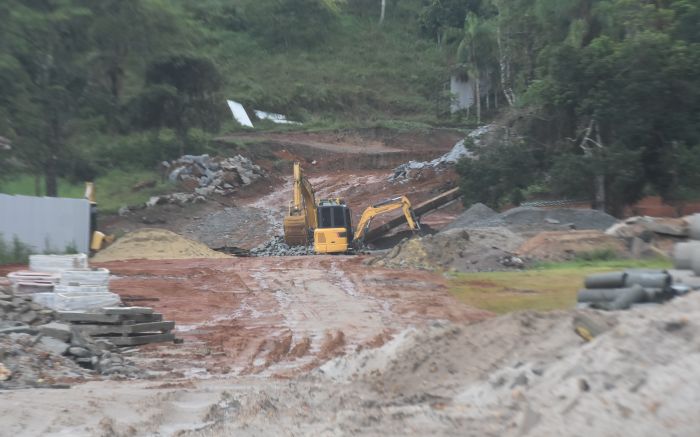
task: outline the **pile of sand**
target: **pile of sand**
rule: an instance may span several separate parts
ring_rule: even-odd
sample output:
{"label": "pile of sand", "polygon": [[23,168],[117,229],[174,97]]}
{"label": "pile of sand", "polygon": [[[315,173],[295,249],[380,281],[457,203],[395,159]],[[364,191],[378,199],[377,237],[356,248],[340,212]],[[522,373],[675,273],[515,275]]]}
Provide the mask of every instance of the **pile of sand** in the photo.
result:
{"label": "pile of sand", "polygon": [[531,259],[553,262],[571,260],[588,253],[591,254],[603,250],[611,251],[617,257],[622,258],[629,257],[629,252],[623,240],[606,234],[601,231],[588,230],[584,231],[555,231],[543,232],[528,240],[516,252],[521,256]]}
{"label": "pile of sand", "polygon": [[215,251],[203,244],[183,237],[168,230],[151,228],[144,228],[121,237],[113,244],[93,257],[93,262],[103,262],[134,259],[147,259],[151,260],[168,259],[213,258],[225,258],[229,256]]}
{"label": "pile of sand", "polygon": [[[380,348],[338,358],[323,365],[318,372],[334,381],[352,382],[352,387],[361,387],[364,381],[380,393],[384,403],[366,414],[374,417],[370,434],[378,434],[407,421],[435,427],[439,424],[452,424],[446,435],[541,436],[546,435],[697,435],[700,419],[696,413],[700,395],[700,365],[697,341],[700,330],[700,293],[693,293],[661,306],[641,306],[630,311],[603,313],[589,311],[529,312],[514,313],[469,326],[442,324],[403,332]],[[575,320],[580,317],[594,318],[609,330],[587,343],[574,333]],[[389,424],[393,415],[401,419]],[[366,392],[361,398],[368,405]]]}

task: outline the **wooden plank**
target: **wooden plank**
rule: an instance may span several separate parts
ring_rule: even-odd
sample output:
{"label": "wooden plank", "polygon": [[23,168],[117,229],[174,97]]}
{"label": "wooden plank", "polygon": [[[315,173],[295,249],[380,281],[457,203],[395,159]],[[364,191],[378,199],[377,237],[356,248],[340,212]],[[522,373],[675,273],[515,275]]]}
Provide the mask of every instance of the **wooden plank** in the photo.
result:
{"label": "wooden plank", "polygon": [[58,312],[57,315],[58,320],[67,322],[78,323],[83,323],[98,324],[102,323],[106,324],[137,323],[158,322],[163,320],[163,316],[159,313],[147,314],[121,315],[115,314],[91,313],[75,312]]}
{"label": "wooden plank", "polygon": [[119,334],[124,335],[136,333],[151,332],[166,332],[172,330],[174,327],[175,323],[171,321],[167,321],[163,322],[157,322],[143,323],[124,325],[111,325],[107,324],[95,325],[91,324],[73,325],[75,329],[84,334],[95,336],[111,334]]}
{"label": "wooden plank", "polygon": [[153,308],[147,307],[107,307],[103,309],[104,313],[108,315],[138,315],[151,314],[154,312]]}
{"label": "wooden plank", "polygon": [[164,334],[160,334],[144,335],[125,337],[104,337],[108,340],[117,346],[131,346],[155,343],[162,342],[167,342],[174,341],[176,335],[172,333],[166,333]]}

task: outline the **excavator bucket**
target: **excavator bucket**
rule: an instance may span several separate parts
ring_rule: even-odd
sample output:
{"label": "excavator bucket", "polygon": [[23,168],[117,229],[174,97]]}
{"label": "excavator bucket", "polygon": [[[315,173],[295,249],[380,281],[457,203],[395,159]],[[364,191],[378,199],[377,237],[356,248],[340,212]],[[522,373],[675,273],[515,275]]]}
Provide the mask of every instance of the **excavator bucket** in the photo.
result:
{"label": "excavator bucket", "polygon": [[286,216],[283,223],[285,243],[291,246],[298,246],[302,245],[307,246],[310,244],[308,231],[305,216],[301,215],[296,216]]}

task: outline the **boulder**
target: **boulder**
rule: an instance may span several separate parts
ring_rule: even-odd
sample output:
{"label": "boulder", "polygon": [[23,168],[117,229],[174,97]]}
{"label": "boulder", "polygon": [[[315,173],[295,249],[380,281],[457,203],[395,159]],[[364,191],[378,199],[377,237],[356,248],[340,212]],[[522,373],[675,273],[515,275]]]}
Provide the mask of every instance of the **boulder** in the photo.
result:
{"label": "boulder", "polygon": [[70,342],[72,334],[70,325],[56,322],[52,322],[47,324],[37,327],[40,333],[48,337],[54,338],[60,340],[64,342]]}

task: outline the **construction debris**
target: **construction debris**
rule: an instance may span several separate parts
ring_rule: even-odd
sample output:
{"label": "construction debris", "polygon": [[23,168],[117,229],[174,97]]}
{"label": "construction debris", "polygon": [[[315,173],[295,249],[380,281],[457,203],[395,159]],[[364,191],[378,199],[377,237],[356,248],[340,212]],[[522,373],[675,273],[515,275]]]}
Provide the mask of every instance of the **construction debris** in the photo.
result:
{"label": "construction debris", "polygon": [[163,314],[155,313],[152,308],[144,307],[107,307],[98,312],[89,313],[83,312],[57,312],[57,318],[62,321],[72,323],[72,331],[78,333],[84,338],[89,338],[95,341],[105,340],[116,346],[133,346],[161,342],[173,341],[175,337],[172,332],[175,323],[171,321],[163,321]]}
{"label": "construction debris", "polygon": [[250,256],[298,256],[311,255],[315,254],[313,245],[309,246],[290,246],[285,243],[283,237],[273,237],[269,241],[250,250]]}
{"label": "construction debris", "polygon": [[636,304],[645,303],[660,303],[687,292],[685,287],[679,288],[673,287],[673,280],[671,274],[664,270],[629,269],[621,272],[606,273],[591,275],[585,278],[584,284],[586,288],[579,291],[577,299],[579,304],[597,309],[610,310],[622,310],[627,309]]}
{"label": "construction debris", "polygon": [[83,379],[90,374],[84,369],[90,369],[104,375],[138,376],[141,372],[131,364],[126,362],[117,350],[115,342],[107,341],[103,338],[92,338],[70,324],[62,321],[61,315],[32,301],[32,296],[14,296],[9,289],[0,287],[0,361],[1,365],[0,374],[4,374],[4,380],[0,377],[0,388],[16,388],[37,386],[64,378]]}
{"label": "construction debris", "polygon": [[389,177],[389,181],[396,183],[403,183],[413,178],[424,169],[433,169],[440,170],[450,166],[454,166],[461,158],[474,158],[474,154],[466,147],[467,141],[478,145],[482,137],[495,129],[495,125],[487,125],[474,130],[468,134],[466,139],[457,142],[449,152],[431,161],[424,162],[410,161],[397,167],[393,170],[393,174]]}
{"label": "construction debris", "polygon": [[[185,155],[177,160],[170,162],[163,162],[163,168],[168,169],[170,182],[178,184],[187,191],[156,196],[152,196],[145,204],[147,208],[166,204],[181,205],[205,202],[207,198],[213,195],[229,196],[235,192],[237,188],[248,185],[266,175],[258,165],[253,164],[251,160],[240,155],[226,158],[212,158],[207,154],[202,155]],[[126,215],[131,211],[127,208],[120,211],[120,215]]]}

